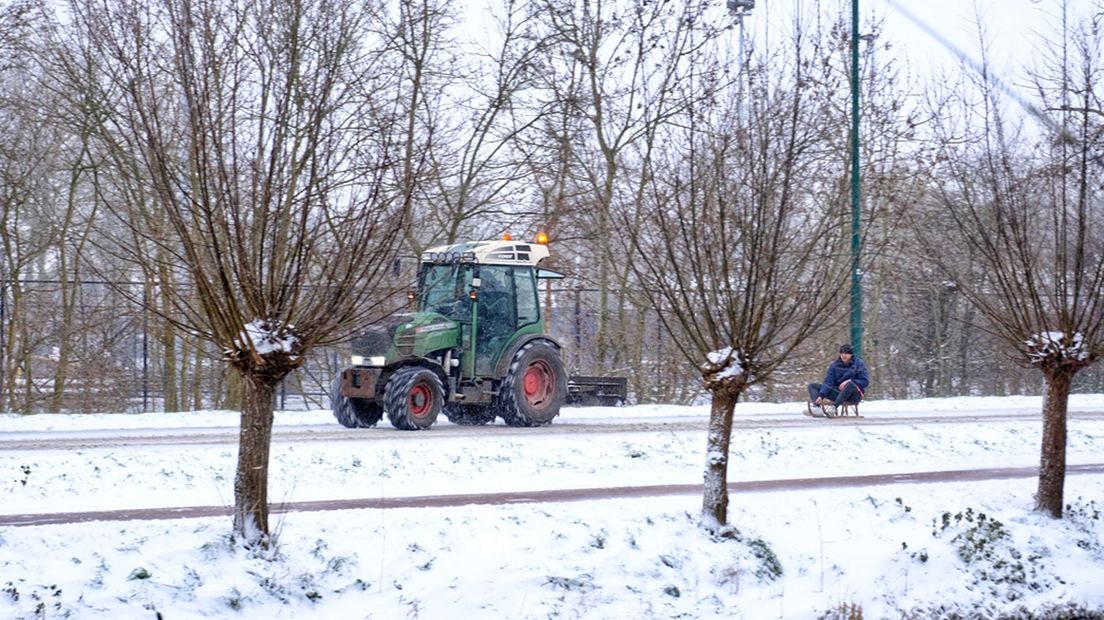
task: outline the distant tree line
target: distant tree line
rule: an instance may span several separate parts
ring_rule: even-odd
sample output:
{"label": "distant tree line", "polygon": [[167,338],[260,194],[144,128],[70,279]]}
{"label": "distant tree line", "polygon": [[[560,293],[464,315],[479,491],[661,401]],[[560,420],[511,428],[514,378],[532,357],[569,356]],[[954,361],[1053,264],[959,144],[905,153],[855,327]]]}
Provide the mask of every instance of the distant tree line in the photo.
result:
{"label": "distant tree line", "polygon": [[[637,226],[652,226],[661,199],[667,211],[718,199],[718,209],[695,216],[702,247],[681,247],[669,267],[676,276],[695,251],[721,256],[739,242],[711,234],[728,207],[742,208],[754,190],[755,139],[774,141],[772,124],[786,115],[776,102],[797,78],[803,114],[792,121],[816,153],[815,167],[805,166],[793,190],[825,261],[846,261],[848,31],[840,16],[818,22],[810,15],[791,40],[760,49],[753,37],[739,58],[731,19],[703,2],[677,8],[659,2],[631,12],[607,3],[536,1],[501,5],[488,18],[486,40],[470,42],[452,5],[428,1],[368,6],[361,26],[389,80],[372,86],[375,99],[358,102],[360,121],[388,127],[388,155],[372,173],[404,213],[399,268],[380,275],[403,286],[409,281],[417,254],[426,247],[469,238],[549,231],[557,268],[571,275],[567,289],[549,296],[549,309],[577,373],[613,372],[630,376],[634,397],[641,402],[696,399],[701,393],[695,374],[670,363],[678,354],[673,311],[633,267],[643,264],[627,241]],[[4,3],[0,17],[0,119],[6,138],[0,145],[0,330],[0,408],[15,411],[133,410],[142,394],[153,394],[164,410],[232,406],[241,395],[234,378],[226,374],[219,348],[168,320],[176,312],[165,290],[193,290],[189,275],[173,269],[171,249],[152,242],[129,256],[109,234],[115,210],[168,227],[153,190],[92,136],[104,112],[78,66],[63,64],[58,45],[72,56],[97,44],[34,1]],[[949,166],[959,134],[935,124],[947,114],[966,120],[991,102],[917,104],[917,96],[937,97],[935,88],[919,93],[908,68],[893,62],[884,42],[873,38],[862,46],[862,135],[866,357],[874,376],[873,395],[892,398],[1041,392],[1043,382],[1008,351],[962,286],[948,278],[918,241],[925,230],[942,231],[953,222],[936,208],[940,187],[953,180]],[[762,384],[751,387],[750,397],[791,401],[848,336],[846,299],[840,297],[816,313],[825,323]],[[321,392],[335,354],[318,354],[292,377],[305,391]],[[975,271],[971,282],[987,282],[973,249],[946,239],[940,253]],[[1074,390],[1104,389],[1104,375],[1092,368],[1076,376]],[[1049,130],[1028,119],[1021,130],[1045,143]],[[1058,68],[1038,80],[1058,94]],[[74,3],[70,15],[101,10]],[[689,192],[684,200],[668,191],[679,184]],[[783,294],[790,283],[772,282],[774,293]],[[99,281],[129,282],[122,290]]]}

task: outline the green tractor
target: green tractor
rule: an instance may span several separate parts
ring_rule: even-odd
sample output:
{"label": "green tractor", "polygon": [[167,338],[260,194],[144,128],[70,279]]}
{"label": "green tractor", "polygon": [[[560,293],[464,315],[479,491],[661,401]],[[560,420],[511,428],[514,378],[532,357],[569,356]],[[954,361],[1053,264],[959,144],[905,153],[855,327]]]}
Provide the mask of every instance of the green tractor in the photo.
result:
{"label": "green tractor", "polygon": [[453,424],[482,425],[501,417],[507,425],[524,427],[550,424],[567,398],[568,382],[558,343],[546,333],[538,295],[538,278],[563,277],[537,267],[550,254],[545,244],[507,240],[472,242],[433,248],[423,254],[418,274],[415,313],[394,315],[382,323],[372,326],[352,341],[352,363],[335,379],[331,395],[333,412],[338,422],[350,428],[375,426],[385,414],[396,429],[424,430],[433,425],[442,411]]}

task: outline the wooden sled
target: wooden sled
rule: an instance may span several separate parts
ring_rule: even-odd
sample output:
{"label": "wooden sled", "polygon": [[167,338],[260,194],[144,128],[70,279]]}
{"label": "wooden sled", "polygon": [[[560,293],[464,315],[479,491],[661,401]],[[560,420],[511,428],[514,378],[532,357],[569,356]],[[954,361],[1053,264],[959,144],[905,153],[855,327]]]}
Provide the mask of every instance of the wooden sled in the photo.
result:
{"label": "wooden sled", "polygon": [[844,403],[840,405],[835,415],[829,415],[823,406],[816,405],[811,401],[807,401],[807,411],[804,413],[810,417],[825,418],[835,418],[852,417],[859,418],[863,417],[859,412],[859,403]]}

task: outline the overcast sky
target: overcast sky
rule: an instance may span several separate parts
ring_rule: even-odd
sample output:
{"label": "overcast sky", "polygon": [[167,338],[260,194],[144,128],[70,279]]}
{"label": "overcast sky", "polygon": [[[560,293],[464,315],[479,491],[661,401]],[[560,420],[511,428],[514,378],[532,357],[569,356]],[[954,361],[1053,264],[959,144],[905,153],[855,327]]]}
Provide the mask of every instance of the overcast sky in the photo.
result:
{"label": "overcast sky", "polygon": [[[861,19],[866,23],[871,19],[884,20],[884,29],[880,36],[906,57],[918,72],[933,66],[955,67],[959,62],[954,53],[943,44],[948,43],[976,62],[980,60],[978,37],[979,22],[991,49],[991,64],[1000,71],[1014,72],[1031,63],[1043,36],[1054,31],[1060,23],[1062,12],[1062,0],[859,0]],[[761,37],[769,26],[776,32],[781,24],[792,18],[796,7],[806,12],[814,10],[818,0],[757,0],[747,25]],[[1094,0],[1069,0],[1068,11],[1071,21],[1075,16],[1088,14],[1093,10]],[[820,5],[828,12],[836,7],[849,19],[852,0],[819,0]]]}

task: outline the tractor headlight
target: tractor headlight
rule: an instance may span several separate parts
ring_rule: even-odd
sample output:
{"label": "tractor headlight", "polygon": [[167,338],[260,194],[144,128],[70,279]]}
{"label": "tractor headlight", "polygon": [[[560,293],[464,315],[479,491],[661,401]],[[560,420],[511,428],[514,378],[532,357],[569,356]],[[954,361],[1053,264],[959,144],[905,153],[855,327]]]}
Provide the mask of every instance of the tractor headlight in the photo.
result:
{"label": "tractor headlight", "polygon": [[352,365],[357,366],[364,365],[365,360],[364,356],[358,355],[353,355],[350,360]]}
{"label": "tractor headlight", "polygon": [[386,362],[386,356],[371,356],[367,357],[360,355],[352,355],[350,359],[352,365],[357,366],[382,367]]}

